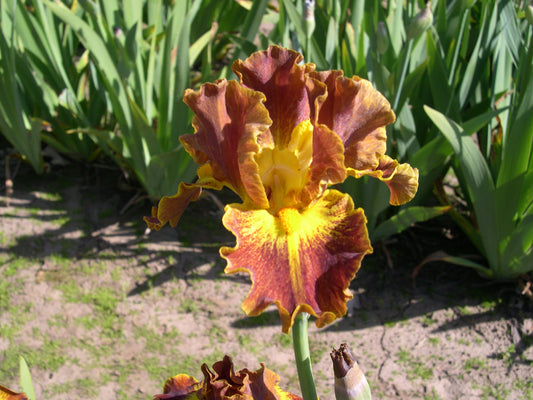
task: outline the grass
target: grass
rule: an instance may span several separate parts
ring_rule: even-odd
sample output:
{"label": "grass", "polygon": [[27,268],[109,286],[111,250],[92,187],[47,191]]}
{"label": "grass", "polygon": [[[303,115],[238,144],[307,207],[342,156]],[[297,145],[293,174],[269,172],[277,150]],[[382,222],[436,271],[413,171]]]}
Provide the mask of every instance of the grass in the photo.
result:
{"label": "grass", "polygon": [[46,388],[45,393],[48,397],[49,396],[60,394],[69,393],[75,390],[80,396],[89,397],[95,397],[99,394],[101,382],[99,378],[96,382],[94,379],[80,378],[82,379],[75,379],[75,380],[60,384],[53,384]]}
{"label": "grass", "polygon": [[5,311],[9,309],[11,304],[11,296],[15,289],[12,284],[7,280],[4,279],[0,280],[0,311]]}
{"label": "grass", "polygon": [[420,323],[424,326],[431,326],[437,323],[438,321],[434,319],[433,318],[430,314],[427,314],[419,318]]}
{"label": "grass", "polygon": [[237,340],[239,344],[243,349],[247,349],[248,351],[253,352],[256,347],[257,346],[253,345],[255,341],[254,340],[252,336],[248,335],[238,335]]}
{"label": "grass", "polygon": [[39,368],[50,372],[51,373],[55,372],[67,362],[72,360],[64,354],[65,343],[60,340],[53,340],[48,337],[41,336],[41,342],[38,348],[32,348],[25,344],[12,344],[6,353],[0,368],[0,381],[6,381],[12,378],[18,374],[19,356],[23,356],[26,360],[30,368]]}
{"label": "grass", "polygon": [[486,386],[482,389],[483,393],[482,394],[481,399],[486,400],[492,399],[493,400],[506,400],[509,398],[510,390],[503,387],[503,385],[497,385],[493,386]]}
{"label": "grass", "polygon": [[6,246],[13,244],[13,239],[8,236],[4,231],[0,231],[0,245],[8,247]]}
{"label": "grass", "polygon": [[442,400],[442,397],[438,395],[435,389],[432,389],[431,393],[429,394],[424,395],[424,400]]}
{"label": "grass", "polygon": [[485,360],[479,357],[473,357],[466,360],[463,366],[463,370],[466,372],[473,370],[485,369],[489,369]]}
{"label": "grass", "polygon": [[10,253],[9,256],[9,261],[6,267],[2,273],[2,276],[6,277],[10,277],[15,275],[21,270],[29,268],[36,261],[32,258],[19,258],[14,254]]}
{"label": "grass", "polygon": [[[279,326],[279,315],[270,310],[256,318],[235,317],[236,334],[229,339],[225,325],[216,319],[220,315],[213,303],[207,303],[192,290],[182,293],[181,278],[177,277],[165,283],[164,291],[159,286],[147,292],[147,297],[127,297],[128,292],[137,280],[144,282],[145,276],[154,276],[154,260],[147,256],[141,260],[128,253],[125,260],[119,251],[104,251],[89,255],[84,253],[80,259],[71,257],[66,247],[74,242],[65,240],[53,254],[42,258],[47,267],[43,282],[51,288],[42,301],[57,301],[57,289],[61,300],[90,310],[90,314],[67,318],[60,310],[45,321],[48,326],[41,330],[28,330],[33,337],[38,338],[38,345],[26,343],[20,332],[26,322],[37,317],[31,303],[19,304],[14,297],[22,291],[32,287],[20,279],[26,268],[36,268],[31,258],[14,258],[14,263],[3,265],[0,283],[0,316],[9,320],[10,324],[0,324],[0,337],[10,342],[8,352],[0,352],[0,382],[15,382],[14,377],[18,371],[18,355],[24,355],[39,374],[71,365],[84,368],[93,378],[73,378],[65,383],[45,385],[45,398],[54,398],[67,393],[73,398],[94,398],[105,382],[115,382],[119,388],[115,397],[119,399],[144,399],[157,392],[161,393],[164,381],[177,373],[187,373],[201,379],[200,367],[204,362],[211,366],[213,362],[221,359],[230,343],[237,343],[242,350],[263,361],[268,351],[292,352],[292,336],[280,333],[278,329],[267,343],[256,340],[255,328]],[[152,319],[142,320],[127,332],[123,316],[117,312],[125,306],[130,320],[137,321],[147,307],[158,308],[159,294],[164,292],[178,295],[173,311],[206,314],[206,303],[211,312],[209,321],[216,321],[210,331],[197,330],[191,335],[206,341],[200,354],[188,353],[183,344],[188,338],[176,328],[168,328],[165,323]],[[401,349],[397,356],[403,370],[397,372],[415,380],[428,380],[432,375],[431,360],[415,356],[407,350]],[[509,390],[517,391],[526,399],[532,399],[532,383],[522,379],[503,387],[483,388],[485,398],[508,395]],[[336,331],[313,334],[311,341],[313,363],[325,359],[329,350],[329,339]],[[131,390],[131,381],[144,373],[156,382],[154,393],[142,393]],[[297,389],[297,378],[288,365],[266,365],[282,377],[283,388],[287,382]],[[128,350],[124,335],[133,334],[128,339],[144,345],[143,349],[133,357],[121,359],[118,352]],[[83,332],[80,336],[64,342],[59,341],[51,332],[63,330],[70,323],[77,332]],[[364,356],[367,377],[376,376],[379,365],[369,350]],[[182,258],[162,251],[158,267],[180,263]],[[190,272],[188,282],[198,289],[210,282],[201,274]],[[474,357],[463,364],[471,374],[484,369]],[[436,335],[427,339],[428,347],[438,347],[444,339]],[[348,330],[340,333],[357,343],[365,339]],[[417,323],[435,324],[431,314],[419,315]],[[217,291],[231,290],[224,280],[217,280],[215,286]],[[321,370],[316,370],[316,378],[322,382],[332,378]],[[439,395],[430,389],[423,398],[437,400]],[[77,359],[70,348],[85,354],[86,358]],[[236,369],[246,368],[255,369],[260,365],[235,365]],[[321,391],[321,398],[331,398],[330,392]],[[392,323],[402,326],[410,322],[405,320]],[[53,240],[60,244],[61,238],[50,235]],[[359,311],[360,318],[368,318],[364,311]],[[511,360],[512,347],[505,350]],[[469,339],[469,343],[473,346],[478,338]],[[143,309],[133,307],[143,301]],[[481,308],[490,309],[492,305],[488,303]],[[369,316],[374,310],[367,309]],[[35,347],[42,343],[42,349]]]}
{"label": "grass", "polygon": [[329,353],[331,350],[331,344],[327,342],[322,340],[320,341],[315,338],[311,337],[310,346],[310,351],[311,361],[316,363],[316,362],[320,361],[322,357],[329,357]]}
{"label": "grass", "polygon": [[28,363],[33,365],[43,370],[55,372],[68,361],[72,359],[65,355],[64,348],[64,340],[54,340],[44,336],[42,345],[27,358]]}
{"label": "grass", "polygon": [[218,325],[215,322],[208,330],[207,335],[209,338],[211,345],[213,345],[217,343],[224,343],[228,341],[228,337],[226,333],[227,329]]}
{"label": "grass", "polygon": [[199,312],[200,308],[200,306],[196,300],[189,298],[184,298],[180,300],[179,310],[180,312],[191,313],[195,313]]}
{"label": "grass", "polygon": [[433,372],[432,368],[428,366],[418,357],[413,356],[410,351],[405,349],[401,349],[396,355],[400,364],[406,368],[407,375],[410,380],[417,379],[427,380],[433,376]]}
{"label": "grass", "polygon": [[293,344],[293,340],[292,335],[288,334],[280,333],[276,333],[274,336],[272,341],[275,343],[279,343],[283,349],[292,349]]}

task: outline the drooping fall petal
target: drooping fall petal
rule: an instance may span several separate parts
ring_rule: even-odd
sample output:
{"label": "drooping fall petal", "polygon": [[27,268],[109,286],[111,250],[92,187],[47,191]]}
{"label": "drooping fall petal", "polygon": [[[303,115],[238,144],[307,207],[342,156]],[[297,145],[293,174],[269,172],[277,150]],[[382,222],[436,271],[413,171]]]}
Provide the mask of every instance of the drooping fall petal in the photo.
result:
{"label": "drooping fall petal", "polygon": [[223,360],[213,363],[213,371],[204,363],[201,368],[205,379],[201,382],[197,382],[194,378],[187,375],[181,374],[167,380],[164,387],[164,393],[155,395],[153,399],[170,400],[287,400],[301,400],[300,397],[279,388],[279,376],[262,365],[256,372],[244,369],[234,373],[233,362],[229,356],[225,356]]}
{"label": "drooping fall petal", "polygon": [[225,270],[228,274],[244,270],[250,274],[253,286],[241,307],[250,316],[259,315],[270,303],[275,303],[280,313],[283,331],[288,332],[298,312],[307,312],[317,317],[316,326],[321,327],[346,314],[346,301],[352,297],[347,287],[358,270],[363,256],[372,252],[366,228],[366,219],[361,209],[354,210],[352,198],[334,190],[328,190],[315,204],[301,211],[291,208],[281,209],[276,217],[265,210],[250,210],[238,204],[228,205],[223,220],[224,226],[236,236],[237,242],[235,248],[221,247],[221,255],[229,262]]}
{"label": "drooping fall petal", "polygon": [[400,164],[386,155],[381,157],[378,167],[374,170],[369,170],[357,171],[349,169],[349,173],[353,175],[357,178],[367,175],[372,176],[381,180],[386,183],[390,191],[390,196],[389,203],[396,206],[401,205],[411,200],[417,192],[419,173],[417,169],[411,167],[408,163]]}
{"label": "drooping fall petal", "polygon": [[161,199],[158,206],[152,208],[152,217],[144,217],[144,220],[150,229],[160,230],[168,221],[172,227],[176,226],[185,209],[191,201],[197,200],[201,193],[201,186],[180,183],[178,191],[174,196],[166,196]]}

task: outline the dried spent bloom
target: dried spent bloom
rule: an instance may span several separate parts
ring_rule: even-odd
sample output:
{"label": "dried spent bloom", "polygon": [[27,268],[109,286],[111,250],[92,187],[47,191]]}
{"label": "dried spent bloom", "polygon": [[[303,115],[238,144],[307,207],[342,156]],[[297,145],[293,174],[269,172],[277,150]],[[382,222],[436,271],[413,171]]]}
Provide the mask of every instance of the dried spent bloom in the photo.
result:
{"label": "dried spent bloom", "polygon": [[221,80],[203,85],[198,91],[186,90],[183,101],[194,111],[193,125],[196,133],[184,135],[180,138],[186,150],[200,166],[197,171],[198,179],[194,184],[181,183],[176,195],[164,197],[145,220],[151,229],[159,229],[168,222],[175,227],[188,203],[199,198],[202,189],[220,189],[227,186],[241,197],[243,203],[226,205],[222,224],[236,236],[236,247],[222,247],[219,254],[228,261],[225,273],[248,272],[253,286],[241,306],[249,316],[257,316],[270,304],[275,303],[280,313],[283,331],[288,333],[298,312],[306,312],[316,317],[319,328],[346,314],[346,303],[352,296],[347,287],[358,271],[363,256],[372,252],[363,209],[355,209],[351,196],[327,187],[343,182],[350,174],[357,178],[368,175],[384,181],[390,189],[390,204],[397,205],[405,203],[415,195],[418,185],[418,171],[407,164],[400,164],[386,155],[386,126],[396,119],[387,100],[365,79],[344,77],[342,71],[328,71],[316,72],[314,63],[301,64],[302,57],[298,52],[271,45],[266,51],[256,52],[244,61],[238,60],[232,66],[240,81]]}
{"label": "dried spent bloom", "polygon": [[199,382],[193,377],[183,374],[168,379],[164,386],[164,393],[155,395],[153,399],[166,400],[222,400],[226,399],[253,400],[301,400],[300,397],[280,389],[278,385],[279,376],[266,368],[261,363],[261,368],[255,371],[244,369],[234,373],[233,362],[229,356],[225,356],[222,360],[213,364],[213,371],[210,370],[206,364],[201,365],[205,380]]}

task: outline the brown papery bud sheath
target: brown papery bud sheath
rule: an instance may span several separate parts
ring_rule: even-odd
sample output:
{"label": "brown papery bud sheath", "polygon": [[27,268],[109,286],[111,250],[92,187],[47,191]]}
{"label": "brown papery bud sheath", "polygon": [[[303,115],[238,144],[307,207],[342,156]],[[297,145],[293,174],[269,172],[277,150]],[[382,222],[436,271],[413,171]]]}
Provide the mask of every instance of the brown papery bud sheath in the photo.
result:
{"label": "brown papery bud sheath", "polygon": [[339,350],[334,349],[330,354],[332,360],[335,379],[334,382],[334,389],[336,400],[371,400],[371,394],[369,385],[363,373],[354,358],[347,344],[340,344]]}

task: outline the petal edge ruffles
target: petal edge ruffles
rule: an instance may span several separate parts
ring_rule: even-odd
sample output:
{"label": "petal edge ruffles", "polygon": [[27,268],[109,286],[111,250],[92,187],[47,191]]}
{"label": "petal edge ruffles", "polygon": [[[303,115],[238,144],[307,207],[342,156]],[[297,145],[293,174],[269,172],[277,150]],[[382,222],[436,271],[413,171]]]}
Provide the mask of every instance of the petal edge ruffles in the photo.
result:
{"label": "petal edge ruffles", "polygon": [[210,164],[214,179],[225,184],[237,193],[243,200],[250,199],[259,207],[268,207],[268,202],[253,158],[261,146],[273,146],[269,130],[272,121],[264,105],[265,97],[262,93],[248,89],[234,81],[221,80],[214,83],[206,83],[197,91],[186,89],[183,101],[194,111],[193,125],[196,133],[184,135],[180,138],[186,149],[199,165]]}
{"label": "petal edge ruffles", "polygon": [[390,191],[390,197],[389,202],[391,205],[398,206],[404,204],[412,199],[415,195],[418,189],[419,170],[406,163],[402,164],[386,155],[385,155],[380,158],[378,166],[375,170],[368,170],[360,171],[351,169],[347,170],[349,174],[357,178],[368,175],[378,179],[386,183]]}
{"label": "petal edge ruffles", "polygon": [[282,331],[288,332],[298,312],[307,312],[317,317],[316,326],[321,327],[344,315],[346,311],[346,301],[351,298],[348,287],[359,268],[362,258],[372,251],[366,227],[366,220],[362,209],[354,209],[352,198],[335,190],[327,190],[317,202],[301,213],[294,209],[282,209],[276,217],[265,210],[250,210],[238,204],[227,205],[222,224],[237,237],[235,248],[224,247],[220,249],[221,256],[228,261],[225,273],[249,272],[253,285],[241,308],[250,316],[259,315],[270,303],[275,303],[278,308],[282,322]]}

